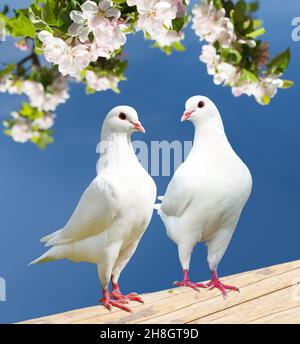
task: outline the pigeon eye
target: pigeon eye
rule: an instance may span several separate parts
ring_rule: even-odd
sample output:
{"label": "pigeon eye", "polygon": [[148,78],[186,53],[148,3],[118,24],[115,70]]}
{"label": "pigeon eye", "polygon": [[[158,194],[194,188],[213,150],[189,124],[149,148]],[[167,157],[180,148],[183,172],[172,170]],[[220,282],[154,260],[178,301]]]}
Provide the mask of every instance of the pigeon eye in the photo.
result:
{"label": "pigeon eye", "polygon": [[121,112],[119,115],[119,117],[121,120],[125,120],[126,118],[126,117],[125,113]]}
{"label": "pigeon eye", "polygon": [[204,101],[200,101],[198,104],[198,108],[203,108],[205,105]]}

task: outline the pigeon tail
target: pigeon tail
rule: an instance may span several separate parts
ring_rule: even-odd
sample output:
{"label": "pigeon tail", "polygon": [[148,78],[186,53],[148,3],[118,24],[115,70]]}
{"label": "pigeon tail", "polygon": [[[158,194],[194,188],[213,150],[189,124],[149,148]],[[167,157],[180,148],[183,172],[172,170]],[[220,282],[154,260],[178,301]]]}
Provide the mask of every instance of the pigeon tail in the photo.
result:
{"label": "pigeon tail", "polygon": [[32,261],[29,265],[40,263],[42,263],[56,260],[65,258],[65,247],[63,246],[56,246],[58,247],[53,247],[46,252],[42,255],[36,259]]}
{"label": "pigeon tail", "polygon": [[67,244],[71,242],[73,240],[69,238],[65,239],[61,238],[59,234],[61,233],[58,233],[49,240],[47,242],[45,245],[45,247],[48,247],[58,245]]}
{"label": "pigeon tail", "polygon": [[61,230],[61,229],[58,230],[40,239],[41,244],[42,243],[46,243],[52,239],[56,236],[58,235]]}

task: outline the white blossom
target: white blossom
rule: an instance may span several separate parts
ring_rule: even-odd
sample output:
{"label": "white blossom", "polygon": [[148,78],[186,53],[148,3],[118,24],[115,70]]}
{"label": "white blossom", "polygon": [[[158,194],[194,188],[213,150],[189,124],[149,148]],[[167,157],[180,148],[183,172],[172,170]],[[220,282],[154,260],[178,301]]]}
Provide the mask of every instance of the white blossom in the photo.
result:
{"label": "white blossom", "polygon": [[68,45],[63,40],[59,38],[53,37],[53,35],[47,31],[43,30],[44,31],[39,32],[38,36],[39,40],[43,43],[44,54],[47,61],[54,64],[59,64],[63,55],[65,54],[68,48]]}
{"label": "white blossom", "polygon": [[177,33],[176,31],[172,30],[166,30],[162,29],[160,33],[156,35],[155,35],[151,37],[157,41],[157,42],[161,47],[168,46],[172,45],[173,43],[178,42],[184,39],[184,35],[183,32],[181,32]]}
{"label": "white blossom", "polygon": [[21,92],[22,83],[19,81],[14,80],[14,78],[9,74],[6,75],[0,79],[0,92],[3,93],[16,94],[20,94]]}
{"label": "white blossom", "polygon": [[15,122],[12,127],[11,130],[11,135],[14,141],[22,143],[24,143],[28,141],[32,138],[32,131],[30,123],[20,116],[19,115],[18,113],[14,112],[11,115],[15,118]]}
{"label": "white blossom", "polygon": [[82,10],[85,17],[88,21],[88,25],[91,30],[93,30],[106,23],[110,21],[110,19],[119,18],[121,14],[121,13],[118,9],[113,7],[113,5],[112,1],[107,0],[103,0],[99,2],[98,6],[97,3],[93,1],[86,1],[81,7]]}
{"label": "white blossom", "polygon": [[192,12],[194,14],[192,27],[201,40],[205,40],[210,43],[214,44],[217,40],[223,47],[231,46],[232,42],[236,41],[236,36],[234,31],[234,27],[229,18],[225,16],[225,9],[223,8],[217,10],[213,3],[206,0],[203,0],[199,5],[195,6]]}
{"label": "white blossom", "polygon": [[130,6],[136,6],[139,14],[139,19],[137,25],[137,30],[143,30],[148,33],[152,36],[159,35],[163,29],[163,26],[170,28],[172,24],[172,20],[176,18],[177,10],[177,2],[170,0],[127,0],[127,4]]}
{"label": "white blossom", "polygon": [[[95,37],[96,47],[104,52],[109,52],[109,54],[118,49],[125,44],[126,40],[126,36],[122,30],[122,24],[119,24],[118,18],[113,20],[105,23],[105,25],[102,25],[95,29],[94,33]],[[102,54],[98,56],[103,56]],[[97,48],[96,51],[97,53]]]}
{"label": "white blossom", "polygon": [[250,96],[254,96],[257,102],[263,105],[267,103],[272,98],[276,95],[278,88],[281,88],[283,85],[283,80],[276,75],[267,75],[269,76],[262,77],[256,82],[252,81],[248,81],[238,86],[232,88],[232,92],[234,96],[239,96],[243,94]]}
{"label": "white blossom", "polygon": [[235,84],[237,82],[239,75],[236,67],[230,64],[225,62],[222,62],[217,65],[216,72],[214,76],[214,82],[217,86],[223,83],[226,85],[230,85],[231,86]]}
{"label": "white blossom", "polygon": [[95,30],[103,25],[106,26],[106,24],[110,22],[111,19],[118,18],[120,17],[121,13],[118,9],[112,7],[113,3],[107,0],[103,0],[97,6],[97,3],[93,1],[87,1],[81,5],[81,11],[77,11],[75,10],[71,11],[70,16],[73,22],[69,28],[68,31],[71,36],[79,37],[80,41],[83,43],[87,41],[89,33]]}
{"label": "white blossom", "polygon": [[119,79],[115,76],[99,76],[94,72],[89,70],[86,72],[86,76],[85,76],[88,87],[96,91],[104,91],[110,89],[116,89],[118,86]]}
{"label": "white blossom", "polygon": [[41,83],[30,80],[23,81],[22,92],[28,96],[30,101],[30,105],[36,108],[41,111],[52,111],[56,109],[58,105],[65,102],[69,97],[68,90],[67,81],[65,77],[59,76],[61,77],[56,78],[51,87],[51,91],[47,91]]}
{"label": "white blossom", "polygon": [[220,55],[218,55],[216,50],[214,46],[210,44],[206,45],[205,44],[202,48],[202,52],[199,58],[199,59],[207,65],[207,71],[209,75],[214,75],[216,71],[217,66],[220,62]]}
{"label": "white blossom", "polygon": [[60,38],[53,37],[53,35],[46,31],[41,31],[38,35],[39,39],[43,42],[44,53],[47,61],[57,65],[60,72],[63,76],[69,75],[73,77],[78,78],[81,71],[89,65],[91,58],[90,48],[88,45],[79,43],[73,46],[68,44]]}
{"label": "white blossom", "polygon": [[274,75],[268,75],[270,76],[263,77],[257,85],[254,90],[253,94],[259,104],[265,104],[265,98],[270,99],[274,97],[277,93],[278,88],[282,87],[283,85],[283,80],[279,79],[278,76]]}
{"label": "white blossom", "polygon": [[36,119],[33,121],[33,125],[39,126],[37,127],[42,130],[46,130],[50,129],[53,125],[54,124],[55,116],[53,113],[49,112],[45,114],[44,115],[44,116],[40,118]]}
{"label": "white blossom", "polygon": [[69,75],[75,78],[79,78],[80,72],[88,66],[91,60],[91,55],[90,50],[88,46],[83,44],[78,44],[74,46],[69,46],[61,57],[58,65],[58,69],[63,76]]}

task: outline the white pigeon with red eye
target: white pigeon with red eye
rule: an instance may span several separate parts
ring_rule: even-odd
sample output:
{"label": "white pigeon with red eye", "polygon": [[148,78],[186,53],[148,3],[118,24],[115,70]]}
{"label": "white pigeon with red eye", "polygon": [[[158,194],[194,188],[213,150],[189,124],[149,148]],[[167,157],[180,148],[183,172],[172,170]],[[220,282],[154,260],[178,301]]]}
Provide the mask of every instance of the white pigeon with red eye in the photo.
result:
{"label": "white pigeon with red eye", "polygon": [[[183,282],[174,282],[179,286],[185,286],[193,288],[204,287],[217,288],[226,296],[226,290],[238,290],[236,287],[225,285],[218,279],[217,267],[227,248],[235,229],[242,210],[250,196],[252,185],[251,175],[247,167],[234,151],[227,139],[220,114],[214,103],[208,98],[201,96],[193,96],[186,102],[185,111],[182,117],[182,121],[190,120],[194,124],[195,132],[193,147],[185,162],[177,169],[158,208],[159,213],[165,225],[168,235],[178,246],[179,257],[184,273]],[[205,242],[208,249],[208,262],[212,274],[212,278],[208,285],[190,282],[188,273],[192,251],[198,242]]]}
{"label": "white pigeon with red eye", "polygon": [[[103,297],[100,301],[109,309],[114,306],[130,312],[130,309],[123,304],[131,300],[142,302],[141,298],[135,293],[123,295],[120,290],[118,283],[120,274],[134,253],[140,240],[150,221],[156,197],[156,184],[137,159],[131,141],[131,134],[136,131],[145,132],[135,110],[128,106],[117,106],[108,113],[103,123],[101,134],[100,151],[100,157],[97,167],[97,176],[84,192],[75,210],[65,226],[61,229],[41,239],[48,246],[53,246],[48,251],[31,263],[38,263],[67,258],[72,261],[77,262],[85,261],[96,264],[103,291]],[[107,290],[110,279],[112,283],[112,294]]]}

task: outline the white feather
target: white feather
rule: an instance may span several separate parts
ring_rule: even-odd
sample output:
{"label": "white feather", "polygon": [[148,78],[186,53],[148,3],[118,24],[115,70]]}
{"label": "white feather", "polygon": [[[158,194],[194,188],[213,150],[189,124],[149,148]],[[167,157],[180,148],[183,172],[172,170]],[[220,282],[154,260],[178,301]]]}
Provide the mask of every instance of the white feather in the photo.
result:
{"label": "white feather", "polygon": [[[188,270],[192,251],[197,242],[206,242],[208,249],[208,259],[211,270],[216,269],[229,243],[243,208],[250,195],[252,184],[250,172],[246,166],[233,150],[226,137],[220,115],[212,101],[205,97],[198,96],[190,99],[187,103],[187,110],[192,112],[190,119],[195,126],[195,135],[193,147],[187,159],[176,171],[168,187],[160,208],[159,213],[166,227],[167,233],[171,239],[177,243],[181,262],[184,269]],[[205,107],[200,109],[196,108],[200,100],[204,101]]]}
{"label": "white feather", "polygon": [[[48,246],[54,246],[32,263],[37,263],[66,258],[76,262],[83,261],[97,264],[99,276],[103,288],[106,288],[111,277],[117,281],[121,272],[133,254],[151,218],[156,197],[156,187],[154,182],[139,162],[134,152],[130,138],[132,133],[135,129],[132,123],[138,123],[138,117],[134,109],[126,106],[119,106],[110,111],[103,124],[101,136],[101,147],[105,146],[105,150],[101,155],[98,165],[98,175],[86,189],[68,222],[63,228],[41,239]],[[126,113],[127,121],[119,118],[119,113]]]}

